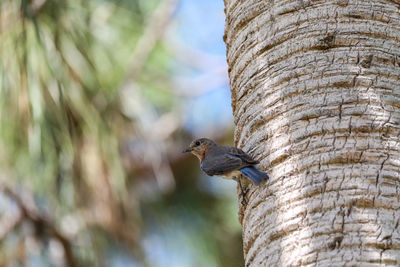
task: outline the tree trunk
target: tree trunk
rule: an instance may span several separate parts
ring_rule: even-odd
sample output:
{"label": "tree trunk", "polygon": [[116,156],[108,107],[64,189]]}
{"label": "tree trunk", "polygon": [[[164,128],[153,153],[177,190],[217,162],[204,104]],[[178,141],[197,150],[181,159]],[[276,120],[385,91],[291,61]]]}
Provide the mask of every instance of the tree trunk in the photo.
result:
{"label": "tree trunk", "polygon": [[399,192],[400,172],[400,11],[400,1],[388,0],[247,0],[225,0],[226,23],[225,36],[235,126],[235,144],[261,161],[260,168],[268,172],[271,179],[257,187],[250,185],[246,203],[240,205],[240,218],[243,228],[243,245],[246,266],[363,266],[400,265],[400,234],[399,230],[400,210]]}

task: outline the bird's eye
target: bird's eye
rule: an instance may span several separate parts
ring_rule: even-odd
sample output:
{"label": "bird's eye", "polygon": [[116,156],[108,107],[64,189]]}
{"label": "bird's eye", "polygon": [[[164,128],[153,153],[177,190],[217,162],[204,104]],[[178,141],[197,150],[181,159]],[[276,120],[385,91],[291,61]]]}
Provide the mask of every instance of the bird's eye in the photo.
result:
{"label": "bird's eye", "polygon": [[198,142],[197,140],[195,143],[196,146],[199,146],[200,144],[199,140]]}

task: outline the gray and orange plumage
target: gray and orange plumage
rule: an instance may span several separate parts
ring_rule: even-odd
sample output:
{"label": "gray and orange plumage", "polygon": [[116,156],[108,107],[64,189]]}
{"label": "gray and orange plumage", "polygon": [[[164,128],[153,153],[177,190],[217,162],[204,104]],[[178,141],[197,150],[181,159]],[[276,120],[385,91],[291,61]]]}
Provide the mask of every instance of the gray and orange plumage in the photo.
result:
{"label": "gray and orange plumage", "polygon": [[205,138],[200,138],[192,142],[188,148],[182,152],[190,152],[199,158],[202,170],[207,174],[211,176],[218,176],[230,179],[236,179],[241,173],[255,184],[258,185],[260,182],[269,178],[267,174],[257,169],[254,165],[258,164],[260,161],[255,160],[245,152],[238,148],[218,145],[212,140]]}

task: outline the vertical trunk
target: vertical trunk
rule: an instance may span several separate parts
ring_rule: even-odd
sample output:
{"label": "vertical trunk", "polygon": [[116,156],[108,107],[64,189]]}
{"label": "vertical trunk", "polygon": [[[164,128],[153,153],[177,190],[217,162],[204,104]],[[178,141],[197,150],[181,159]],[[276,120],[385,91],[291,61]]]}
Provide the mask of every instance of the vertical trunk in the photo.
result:
{"label": "vertical trunk", "polygon": [[248,203],[240,208],[246,266],[357,266],[400,265],[400,234],[399,230],[400,208],[399,193],[400,171],[400,22],[399,1],[379,0],[251,0],[247,1],[225,0],[226,24],[225,38],[232,96],[232,107],[236,124],[235,143],[261,161],[260,167],[269,173],[271,180],[258,187],[252,186],[247,195]]}

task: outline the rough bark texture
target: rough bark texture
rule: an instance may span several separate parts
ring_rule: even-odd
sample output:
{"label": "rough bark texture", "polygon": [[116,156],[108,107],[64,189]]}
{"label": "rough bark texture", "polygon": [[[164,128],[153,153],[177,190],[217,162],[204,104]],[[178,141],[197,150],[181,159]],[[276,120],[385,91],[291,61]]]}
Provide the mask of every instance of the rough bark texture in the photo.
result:
{"label": "rough bark texture", "polygon": [[258,187],[252,187],[247,195],[248,203],[240,206],[240,217],[243,227],[244,251],[246,266],[400,266],[400,234],[399,230],[400,210],[400,138],[400,1],[378,0],[332,0],[318,1],[296,0],[225,0],[227,56],[232,97],[232,106],[236,125],[235,144],[261,161],[260,167],[269,173],[271,180]]}

